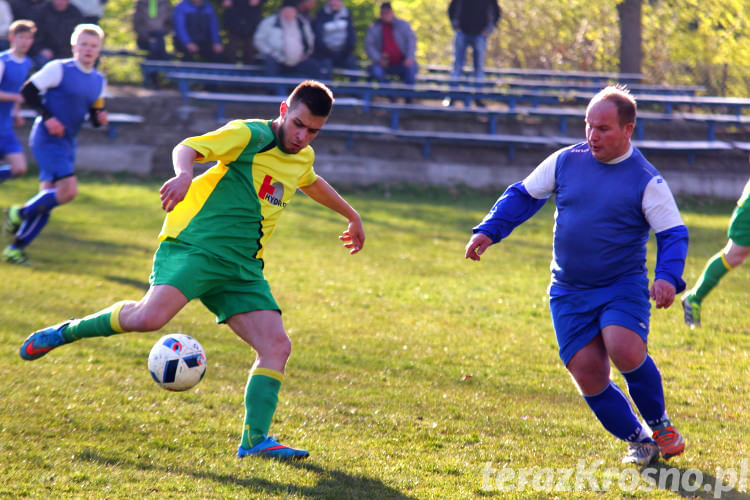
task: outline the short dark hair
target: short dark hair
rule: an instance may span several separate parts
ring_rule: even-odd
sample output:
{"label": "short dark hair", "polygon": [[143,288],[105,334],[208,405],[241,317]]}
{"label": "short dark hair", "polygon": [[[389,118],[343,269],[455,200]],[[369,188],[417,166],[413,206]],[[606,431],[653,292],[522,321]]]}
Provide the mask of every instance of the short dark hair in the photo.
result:
{"label": "short dark hair", "polygon": [[20,19],[22,20],[17,20],[11,23],[8,31],[10,35],[16,35],[22,33],[27,33],[35,34],[37,30],[36,26],[34,22],[30,20]]}
{"label": "short dark hair", "polygon": [[305,104],[311,113],[316,116],[324,116],[326,117],[330,114],[334,101],[333,93],[326,85],[318,81],[312,80],[306,80],[299,84],[287,98],[287,104],[290,109],[294,108],[299,102]]}
{"label": "short dark hair", "polygon": [[620,127],[630,123],[635,124],[637,111],[637,104],[635,98],[631,95],[629,90],[624,84],[609,85],[597,93],[591,100],[587,108],[588,109],[599,101],[608,101],[615,105],[619,120]]}
{"label": "short dark hair", "polygon": [[393,10],[392,6],[390,2],[383,2],[380,7],[380,9],[381,11],[386,9],[391,10]]}

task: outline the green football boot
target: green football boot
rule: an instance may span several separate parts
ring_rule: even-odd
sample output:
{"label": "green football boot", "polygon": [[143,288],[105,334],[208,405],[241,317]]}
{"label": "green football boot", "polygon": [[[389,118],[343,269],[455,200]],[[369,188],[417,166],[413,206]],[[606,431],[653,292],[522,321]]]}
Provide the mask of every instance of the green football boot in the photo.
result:
{"label": "green football boot", "polygon": [[4,230],[7,234],[11,235],[15,235],[21,225],[23,221],[22,217],[20,215],[20,206],[14,206],[16,205],[8,207],[5,211],[5,216]]}
{"label": "green football boot", "polygon": [[7,263],[21,265],[30,265],[29,261],[23,249],[19,248],[13,248],[9,246],[4,249],[2,256],[2,260]]}
{"label": "green football boot", "polygon": [[683,297],[681,301],[684,312],[684,320],[686,324],[692,327],[697,327],[701,326],[700,316],[701,304],[699,300],[695,296],[690,293],[686,293]]}

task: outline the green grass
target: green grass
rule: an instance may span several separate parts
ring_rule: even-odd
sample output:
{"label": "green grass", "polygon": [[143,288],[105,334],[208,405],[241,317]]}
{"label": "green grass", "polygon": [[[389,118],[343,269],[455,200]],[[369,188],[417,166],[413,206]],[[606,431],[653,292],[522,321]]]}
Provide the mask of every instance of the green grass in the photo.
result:
{"label": "green grass", "polygon": [[[29,250],[33,268],[0,266],[0,402],[0,497],[173,498],[186,493],[198,498],[464,498],[676,498],[680,494],[637,482],[641,491],[628,492],[615,481],[608,491],[536,491],[530,482],[522,491],[499,492],[487,467],[537,473],[541,467],[558,469],[604,461],[593,475],[599,483],[616,477],[624,447],[597,424],[559,361],[546,302],[553,211],[550,205],[477,263],[462,259],[470,229],[493,203],[497,193],[419,188],[343,190],[363,215],[368,238],[364,251],[349,257],[336,237],[345,227],[343,220],[300,195],[292,201],[267,251],[266,271],[294,346],[271,431],[284,442],[311,450],[311,459],[297,464],[234,458],[243,416],[242,395],[254,353],[198,303],[191,303],[161,332],[89,340],[61,349],[32,364],[21,360],[16,351],[28,332],[70,317],[91,313],[121,299],[138,299],[144,292],[162,216],[158,201],[159,182],[84,178],[77,201],[56,210],[47,229]],[[750,343],[747,318],[749,267],[732,272],[704,305],[704,328],[690,331],[683,325],[679,306],[653,314],[650,348],[664,375],[669,413],[690,442],[687,453],[670,463],[682,473],[697,469],[710,482],[721,469],[738,468],[748,455]],[[198,338],[208,352],[208,374],[196,388],[183,394],[158,389],[146,370],[147,354],[159,334],[182,331]],[[682,200],[681,206],[692,237],[686,277],[692,284],[707,258],[723,246],[731,203]],[[31,176],[0,185],[1,205],[24,201],[37,189]],[[722,498],[748,497],[735,490]]]}

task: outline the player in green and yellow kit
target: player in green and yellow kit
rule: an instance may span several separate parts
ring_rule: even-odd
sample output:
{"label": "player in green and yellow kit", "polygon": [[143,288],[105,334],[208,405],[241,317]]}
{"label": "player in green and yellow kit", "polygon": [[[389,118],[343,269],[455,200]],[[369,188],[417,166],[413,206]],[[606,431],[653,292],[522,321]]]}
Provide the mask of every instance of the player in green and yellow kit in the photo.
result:
{"label": "player in green and yellow kit", "polygon": [[750,178],[745,186],[742,194],[738,201],[729,224],[728,235],[728,241],[724,248],[708,260],[702,273],[694,287],[683,295],[682,302],[685,323],[693,327],[701,325],[701,312],[702,302],[712,289],[717,286],[722,277],[731,270],[742,264],[750,254],[750,200]]}
{"label": "player in green and yellow kit", "polygon": [[[291,345],[283,326],[279,308],[263,275],[263,256],[266,245],[283,210],[298,188],[314,200],[344,216],[348,221],[348,228],[340,237],[352,255],[362,249],[365,238],[360,216],[313,168],[314,152],[309,145],[324,125],[332,108],[333,97],[326,85],[313,81],[307,81],[300,84],[280,106],[280,115],[274,120],[237,120],[204,135],[183,140],[173,151],[174,175],[160,189],[162,207],[168,212],[159,238],[161,242],[155,255],[149,290],[139,302],[120,302],[104,310],[79,320],[72,320],[32,333],[20,348],[21,358],[28,360],[37,359],[56,347],[82,338],[103,336],[132,331],[152,331],[160,329],[192,299],[197,298],[256,351],[257,357],[246,386],[244,427],[237,456],[256,455],[285,459],[306,458],[309,452],[282,445],[268,434]],[[214,167],[193,179],[193,163],[197,161],[218,161]]]}

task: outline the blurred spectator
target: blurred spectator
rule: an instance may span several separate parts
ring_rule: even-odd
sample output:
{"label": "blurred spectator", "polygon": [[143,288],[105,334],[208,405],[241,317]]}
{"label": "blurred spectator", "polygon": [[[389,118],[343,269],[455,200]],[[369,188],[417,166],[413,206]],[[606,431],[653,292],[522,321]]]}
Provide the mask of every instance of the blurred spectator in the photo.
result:
{"label": "blurred spectator", "polygon": [[312,23],[314,16],[313,12],[316,6],[317,0],[297,0],[296,3],[298,14],[304,17]]}
{"label": "blurred spectator", "polygon": [[11,7],[7,0],[0,0],[0,50],[7,50],[10,45],[8,38],[10,26],[14,19]]}
{"label": "blurred spectator", "polygon": [[320,78],[319,64],[311,58],[315,42],[313,30],[308,20],[303,16],[298,14],[295,0],[285,0],[280,10],[274,14],[262,20],[255,33],[254,40],[256,48],[264,57],[265,73],[270,76],[299,76],[309,78]]}
{"label": "blurred spectator", "polygon": [[166,50],[165,38],[172,30],[173,20],[170,0],[136,0],[135,8],[133,16],[133,26],[136,33],[136,41],[139,49],[148,51],[147,59],[163,60],[168,59],[169,55]]}
{"label": "blurred spectator", "polygon": [[211,62],[220,62],[223,58],[223,46],[220,38],[217,18],[214,10],[210,4],[204,0],[183,0],[174,7],[173,19],[175,32],[174,42],[176,50],[181,53],[183,60],[193,61],[198,59]]}
{"label": "blurred spectator", "polygon": [[[454,47],[454,64],[451,77],[457,79],[462,76],[467,47],[471,46],[473,59],[474,77],[477,82],[482,82],[484,78],[484,64],[486,51],[487,37],[495,28],[501,16],[501,10],[497,0],[451,0],[448,11],[451,24],[455,32]],[[449,96],[443,100],[443,106],[449,106],[454,103]],[[474,102],[479,106],[484,106],[483,102],[478,99]]]}
{"label": "blurred spectator", "polygon": [[108,0],[71,0],[72,5],[76,7],[80,11],[83,16],[85,23],[98,24],[104,12],[104,3]]}
{"label": "blurred spectator", "polygon": [[[24,19],[33,21],[37,27],[38,31],[41,12],[47,4],[47,0],[10,0],[10,4],[14,19],[20,20]],[[40,56],[41,46],[41,34],[37,31],[35,39],[31,48],[28,52],[28,56],[34,61],[35,67],[39,68],[47,60]]]}
{"label": "blurred spectator", "polygon": [[356,42],[356,33],[351,14],[342,0],[328,0],[327,4],[318,12],[314,23],[315,45],[315,57],[320,63],[322,76],[329,79],[334,67],[354,70],[359,69],[354,54]]}
{"label": "blurred spectator", "polygon": [[497,0],[451,0],[448,12],[451,24],[455,32],[454,49],[454,65],[451,77],[457,78],[462,75],[467,47],[472,47],[474,78],[478,81],[482,81],[484,77],[484,65],[487,37],[495,28],[501,16],[501,10]]}
{"label": "blurred spectator", "polygon": [[50,0],[40,12],[40,16],[37,26],[37,35],[40,39],[40,50],[38,64],[53,59],[68,58],[72,57],[71,42],[71,36],[76,26],[83,23],[83,16],[80,11],[67,0]]}
{"label": "blurred spectator", "polygon": [[372,62],[370,69],[371,76],[380,83],[387,83],[387,75],[395,75],[407,84],[414,84],[418,68],[415,57],[417,41],[416,36],[407,21],[396,18],[390,2],[384,2],[380,8],[380,17],[368,29],[365,40],[365,48],[368,56]]}
{"label": "blurred spectator", "polygon": [[226,50],[226,61],[233,63],[241,60],[245,64],[252,64],[256,56],[256,50],[253,40],[253,36],[262,18],[263,6],[267,0],[224,0],[222,4],[225,8],[223,17],[224,25],[228,39]]}

